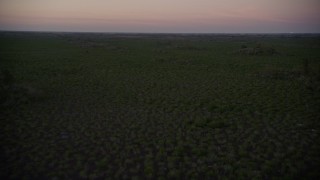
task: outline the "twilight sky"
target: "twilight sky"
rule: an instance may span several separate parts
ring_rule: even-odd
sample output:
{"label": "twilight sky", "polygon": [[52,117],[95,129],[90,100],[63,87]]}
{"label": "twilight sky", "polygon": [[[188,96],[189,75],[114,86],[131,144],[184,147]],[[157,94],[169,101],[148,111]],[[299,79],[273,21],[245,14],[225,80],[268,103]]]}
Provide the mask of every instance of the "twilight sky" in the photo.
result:
{"label": "twilight sky", "polygon": [[78,31],[82,32],[86,31],[101,32],[139,32],[162,33],[286,33],[290,32],[299,33],[320,33],[320,0],[0,0],[0,30],[55,31]]}

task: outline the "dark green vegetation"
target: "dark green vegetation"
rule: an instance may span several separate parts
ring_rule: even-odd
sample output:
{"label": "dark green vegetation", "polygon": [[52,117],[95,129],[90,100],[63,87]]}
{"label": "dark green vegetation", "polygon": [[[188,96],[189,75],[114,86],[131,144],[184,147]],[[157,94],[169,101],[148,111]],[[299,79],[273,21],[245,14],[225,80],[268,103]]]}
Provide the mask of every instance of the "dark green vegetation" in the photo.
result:
{"label": "dark green vegetation", "polygon": [[[2,33],[0,37],[1,97],[1,176],[14,178],[41,179],[74,179],[83,178],[138,179],[142,178],[161,179],[173,178],[190,179],[271,179],[275,178],[286,179],[300,178],[311,179],[319,176],[320,154],[319,136],[320,104],[319,82],[320,64],[320,36],[304,36],[214,35],[200,36],[154,35],[62,34]],[[233,53],[241,49],[267,47],[262,52],[269,52],[272,48],[274,53]]]}

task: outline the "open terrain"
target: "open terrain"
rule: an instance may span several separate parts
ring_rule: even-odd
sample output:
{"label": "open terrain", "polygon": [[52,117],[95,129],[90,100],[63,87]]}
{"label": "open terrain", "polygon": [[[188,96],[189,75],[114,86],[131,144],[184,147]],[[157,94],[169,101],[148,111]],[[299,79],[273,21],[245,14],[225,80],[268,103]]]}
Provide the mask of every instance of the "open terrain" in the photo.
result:
{"label": "open terrain", "polygon": [[268,35],[214,34],[210,35],[148,34],[29,33],[15,32],[0,32],[1,105],[0,103],[1,172],[0,177],[35,179],[77,179],[81,178],[100,179],[243,179],[292,179],[297,178],[311,179],[319,177],[320,157],[320,35],[298,35],[290,34]]}

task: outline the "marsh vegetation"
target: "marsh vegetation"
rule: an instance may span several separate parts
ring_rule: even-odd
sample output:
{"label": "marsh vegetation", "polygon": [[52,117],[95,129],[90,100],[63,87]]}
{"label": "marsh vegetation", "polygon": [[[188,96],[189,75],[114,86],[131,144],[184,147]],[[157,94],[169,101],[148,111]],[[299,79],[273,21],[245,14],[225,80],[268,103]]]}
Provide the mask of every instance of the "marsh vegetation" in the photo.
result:
{"label": "marsh vegetation", "polygon": [[16,179],[77,179],[82,178],[99,179],[203,179],[232,179],[315,178],[319,176],[320,158],[319,132],[320,106],[319,76],[320,70],[320,36],[264,35],[184,35],[98,34],[63,34],[9,33],[1,32],[0,37],[1,99],[1,145],[2,149],[1,176]]}

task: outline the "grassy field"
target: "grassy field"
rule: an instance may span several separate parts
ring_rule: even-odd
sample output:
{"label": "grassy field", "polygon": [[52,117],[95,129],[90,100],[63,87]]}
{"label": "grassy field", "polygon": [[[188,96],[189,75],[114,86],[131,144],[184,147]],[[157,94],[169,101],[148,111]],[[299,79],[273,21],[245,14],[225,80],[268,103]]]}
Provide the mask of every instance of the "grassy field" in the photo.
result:
{"label": "grassy field", "polygon": [[308,35],[172,35],[112,34],[15,33],[1,32],[0,37],[1,100],[0,120],[1,156],[1,176],[17,179],[77,179],[81,178],[100,179],[274,179],[311,179],[319,177],[320,157],[319,135],[320,131],[320,37]]}

